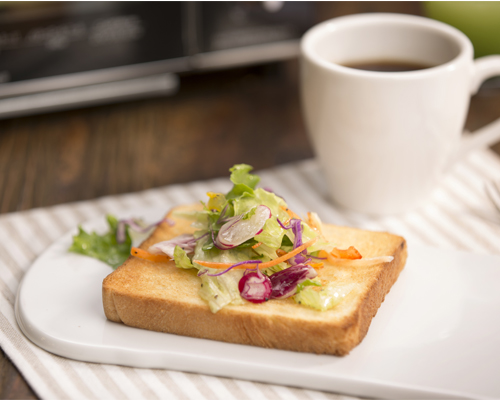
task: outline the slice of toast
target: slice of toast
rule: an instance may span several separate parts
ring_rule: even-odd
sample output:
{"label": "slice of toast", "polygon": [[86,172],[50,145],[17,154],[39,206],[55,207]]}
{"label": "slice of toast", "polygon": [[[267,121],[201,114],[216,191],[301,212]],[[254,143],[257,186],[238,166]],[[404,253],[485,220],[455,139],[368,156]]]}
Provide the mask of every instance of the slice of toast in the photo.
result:
{"label": "slice of toast", "polygon": [[[319,311],[297,304],[293,299],[272,300],[258,304],[246,302],[242,305],[229,305],[214,314],[198,294],[201,282],[196,270],[178,269],[173,262],[153,262],[132,257],[103,280],[103,304],[106,317],[110,320],[139,328],[207,339],[279,349],[342,356],[348,354],[366,335],[372,319],[403,268],[407,257],[406,241],[401,237],[383,232],[373,232],[324,224],[323,232],[327,240],[339,248],[356,247],[364,258],[383,256],[394,256],[393,261],[365,266],[335,265],[325,262],[325,266],[317,272],[322,282],[334,282],[340,286],[349,286],[353,288],[347,297],[331,310]],[[152,244],[186,233],[194,232],[190,221],[177,217],[171,211],[168,217],[176,222],[173,226],[162,222],[140,247],[147,250]],[[181,211],[189,210],[192,206],[177,207]]]}

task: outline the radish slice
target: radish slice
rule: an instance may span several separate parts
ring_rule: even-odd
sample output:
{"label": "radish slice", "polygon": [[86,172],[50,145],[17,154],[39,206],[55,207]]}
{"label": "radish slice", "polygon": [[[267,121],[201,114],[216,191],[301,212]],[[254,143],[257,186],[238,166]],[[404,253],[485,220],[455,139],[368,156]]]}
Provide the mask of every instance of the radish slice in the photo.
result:
{"label": "radish slice", "polygon": [[240,279],[238,287],[242,298],[254,303],[261,303],[266,301],[270,298],[272,291],[270,279],[259,271],[255,271],[247,272],[250,270],[247,270],[243,277]]}
{"label": "radish slice", "polygon": [[235,247],[252,238],[261,232],[266,222],[272,215],[271,211],[268,206],[260,205],[248,212],[254,211],[253,215],[249,218],[245,218],[246,214],[234,217],[221,227],[214,244],[221,249],[227,249]]}

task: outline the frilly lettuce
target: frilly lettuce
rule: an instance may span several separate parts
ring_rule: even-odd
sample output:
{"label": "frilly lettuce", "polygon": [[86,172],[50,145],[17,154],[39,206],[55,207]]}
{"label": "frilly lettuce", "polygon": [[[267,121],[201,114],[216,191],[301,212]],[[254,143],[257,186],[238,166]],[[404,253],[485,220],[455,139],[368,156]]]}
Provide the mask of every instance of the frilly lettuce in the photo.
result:
{"label": "frilly lettuce", "polygon": [[187,256],[186,251],[179,246],[177,245],[174,250],[174,261],[175,263],[178,268],[187,269],[194,268],[194,266],[191,261],[189,257]]}
{"label": "frilly lettuce", "polygon": [[213,277],[205,275],[201,275],[201,286],[199,292],[200,297],[207,302],[212,312],[215,313],[225,306],[230,304],[234,305],[243,304],[244,302],[240,295],[238,284],[243,274],[243,270],[233,270],[219,276]]}
{"label": "frilly lettuce", "polygon": [[226,196],[227,199],[232,199],[252,195],[257,184],[258,184],[261,178],[256,175],[250,174],[250,172],[253,168],[246,164],[239,164],[234,166],[230,169],[231,173],[230,178],[231,181],[234,185],[230,192]]}
{"label": "frilly lettuce", "polygon": [[132,240],[127,227],[126,232],[124,243],[118,243],[116,238],[117,234],[118,222],[117,218],[111,215],[107,215],[107,222],[109,226],[109,231],[101,235],[95,232],[88,233],[80,226],[79,226],[77,235],[73,236],[73,241],[69,251],[77,253],[98,259],[113,267],[114,269],[121,265],[127,259],[130,254],[130,249],[132,244]]}

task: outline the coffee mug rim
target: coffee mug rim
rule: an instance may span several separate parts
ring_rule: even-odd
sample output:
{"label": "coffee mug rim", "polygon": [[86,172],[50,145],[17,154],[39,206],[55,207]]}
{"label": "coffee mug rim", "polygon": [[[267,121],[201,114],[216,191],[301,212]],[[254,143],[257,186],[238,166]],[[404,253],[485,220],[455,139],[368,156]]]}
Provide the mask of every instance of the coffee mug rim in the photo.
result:
{"label": "coffee mug rim", "polygon": [[[327,20],[316,25],[308,30],[303,36],[300,44],[302,57],[305,57],[314,63],[328,70],[349,74],[354,76],[393,79],[397,79],[423,76],[452,68],[462,61],[472,61],[474,52],[472,44],[466,35],[458,29],[439,21],[424,17],[407,14],[393,13],[364,13],[342,16]],[[416,26],[432,29],[446,35],[458,43],[460,51],[453,59],[441,64],[427,68],[412,71],[394,72],[386,72],[363,70],[348,67],[328,61],[317,55],[312,49],[312,45],[317,38],[323,36],[326,31],[330,31],[338,27],[362,23],[365,21],[384,23],[395,23],[406,22]]]}

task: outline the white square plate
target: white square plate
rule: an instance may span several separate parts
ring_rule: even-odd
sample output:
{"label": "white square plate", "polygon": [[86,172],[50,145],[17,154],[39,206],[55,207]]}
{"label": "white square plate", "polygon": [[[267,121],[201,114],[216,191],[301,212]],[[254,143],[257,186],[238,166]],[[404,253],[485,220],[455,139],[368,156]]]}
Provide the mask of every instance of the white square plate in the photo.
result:
{"label": "white square plate", "polygon": [[[107,321],[102,310],[101,295],[102,280],[111,272],[110,267],[94,259],[67,252],[76,231],[68,233],[41,255],[26,274],[19,289],[16,301],[16,314],[18,323],[25,335],[38,346],[52,353],[78,360],[150,368],[164,368],[372,397],[397,398],[500,398],[500,258],[496,256],[446,251],[409,243],[409,258],[405,268],[377,314],[364,341],[347,356],[343,358],[260,348],[185,337],[137,329]],[[84,224],[85,229],[101,231],[106,230],[104,218]],[[133,215],[160,216],[161,210],[141,210]]]}

